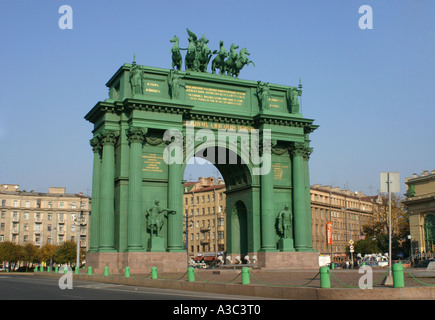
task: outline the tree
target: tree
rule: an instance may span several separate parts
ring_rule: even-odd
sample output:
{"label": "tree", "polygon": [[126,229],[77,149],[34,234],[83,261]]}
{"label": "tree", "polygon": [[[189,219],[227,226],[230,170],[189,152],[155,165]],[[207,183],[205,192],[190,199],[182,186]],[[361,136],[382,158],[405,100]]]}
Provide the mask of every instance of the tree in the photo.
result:
{"label": "tree", "polygon": [[54,259],[57,263],[62,264],[70,264],[76,261],[76,252],[77,246],[76,242],[72,241],[66,241],[57,247],[57,248],[54,255]]}
{"label": "tree", "polygon": [[[385,253],[389,251],[389,204],[388,194],[382,193],[380,195],[382,203],[374,206],[372,222],[364,226],[363,229],[367,239],[372,239],[375,241],[379,251],[371,253]],[[397,255],[401,252],[408,252],[406,239],[409,232],[409,220],[407,211],[403,204],[404,198],[401,194],[393,193],[391,195],[391,210],[392,256]]]}
{"label": "tree", "polygon": [[26,262],[26,272],[27,270],[29,263],[34,263],[39,262],[38,257],[38,249],[35,245],[31,243],[27,243],[27,244],[23,246],[23,261]]}
{"label": "tree", "polygon": [[355,252],[359,253],[363,256],[366,254],[368,254],[380,252],[377,241],[376,241],[372,239],[363,239],[365,240],[360,240],[356,242],[355,241],[354,248]]}
{"label": "tree", "polygon": [[51,260],[54,256],[57,249],[57,246],[52,244],[47,243],[39,249],[38,253],[38,257],[39,261],[49,264]]}
{"label": "tree", "polygon": [[22,247],[18,246],[15,242],[8,241],[0,243],[0,261],[7,261],[9,264],[9,268],[13,263],[12,271],[15,267],[15,265],[23,256]]}

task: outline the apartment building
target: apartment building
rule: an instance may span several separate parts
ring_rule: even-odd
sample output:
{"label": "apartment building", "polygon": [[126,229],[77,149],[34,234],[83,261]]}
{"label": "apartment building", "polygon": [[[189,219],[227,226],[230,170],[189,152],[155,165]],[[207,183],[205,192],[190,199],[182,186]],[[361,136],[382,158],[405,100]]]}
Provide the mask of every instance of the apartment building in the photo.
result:
{"label": "apartment building", "polygon": [[407,208],[409,216],[409,222],[413,252],[422,253],[435,253],[435,170],[429,171],[425,170],[421,175],[414,173],[412,177],[405,178],[405,181],[407,189],[407,197],[404,203]]}
{"label": "apartment building", "polygon": [[359,192],[354,192],[347,190],[342,190],[338,187],[324,186],[316,184],[310,188],[311,200],[313,248],[322,255],[329,255],[332,262],[341,262],[345,260],[346,256],[346,249],[350,244],[351,241],[355,242],[359,240],[364,239],[363,226],[369,223],[373,217],[374,207],[382,202],[379,196],[369,197]]}
{"label": "apartment building", "polygon": [[11,241],[21,245],[28,243],[32,243],[39,246],[49,243],[58,244],[68,240],[76,241],[79,236],[81,248],[89,248],[89,216],[91,204],[91,199],[81,193],[77,194],[66,193],[66,188],[50,187],[48,193],[20,190],[19,185],[11,184],[2,184],[0,187],[0,242],[7,241]]}
{"label": "apartment building", "polygon": [[225,184],[223,180],[212,177],[201,177],[195,182],[188,182],[184,183],[183,207],[184,207],[184,225],[185,245],[187,245],[189,256],[193,258],[199,254],[224,252],[226,241],[225,227],[226,217],[225,213],[226,211]]}

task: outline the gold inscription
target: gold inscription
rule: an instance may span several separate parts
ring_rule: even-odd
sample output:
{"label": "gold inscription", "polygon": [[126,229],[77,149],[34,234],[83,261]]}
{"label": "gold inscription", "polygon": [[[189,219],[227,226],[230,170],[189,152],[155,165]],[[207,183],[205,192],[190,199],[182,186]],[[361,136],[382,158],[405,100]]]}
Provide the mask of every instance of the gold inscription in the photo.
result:
{"label": "gold inscription", "polygon": [[288,167],[287,165],[283,165],[280,163],[276,163],[272,165],[274,174],[274,178],[278,180],[282,180],[282,178],[284,171],[288,169]]}
{"label": "gold inscription", "polygon": [[248,131],[255,130],[255,128],[249,126],[239,125],[221,123],[217,123],[201,121],[195,121],[192,120],[188,121],[184,121],[183,124],[185,126],[192,126],[196,128],[220,129],[229,130],[233,129],[236,131],[244,130]]}
{"label": "gold inscription", "polygon": [[154,82],[148,82],[148,81],[144,83],[145,85],[145,92],[156,93],[161,93],[159,84]]}
{"label": "gold inscription", "polygon": [[163,157],[161,156],[159,157],[155,154],[151,154],[144,156],[141,157],[145,159],[144,161],[145,167],[141,170],[148,172],[158,172],[160,173],[164,171],[160,168],[161,162],[162,164],[161,160],[163,160]]}
{"label": "gold inscription", "polygon": [[245,99],[246,94],[245,92],[229,90],[220,89],[203,87],[198,86],[186,85],[186,94],[190,100],[206,102],[213,103],[233,105],[241,106]]}

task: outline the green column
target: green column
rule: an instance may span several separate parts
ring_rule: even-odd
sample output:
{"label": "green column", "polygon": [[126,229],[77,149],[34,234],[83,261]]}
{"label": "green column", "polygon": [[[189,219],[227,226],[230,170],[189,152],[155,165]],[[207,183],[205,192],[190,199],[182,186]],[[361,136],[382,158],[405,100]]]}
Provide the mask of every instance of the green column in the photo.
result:
{"label": "green column", "polygon": [[274,221],[274,210],[273,201],[274,197],[273,190],[273,181],[274,177],[271,169],[268,174],[264,174],[260,176],[261,185],[260,189],[261,199],[261,235],[262,239],[261,244],[261,251],[272,251],[276,250],[275,238]]}
{"label": "green column", "polygon": [[310,232],[306,232],[306,243],[309,250],[313,250],[312,241],[312,234],[311,230],[312,230],[311,207],[310,181],[309,172],[309,156],[312,152],[312,148],[306,147],[305,150],[304,157],[303,155],[304,160],[305,176],[305,186],[306,200],[305,205],[306,203],[305,228],[306,230],[310,230]]}
{"label": "green column", "polygon": [[142,147],[145,137],[146,130],[137,128],[131,128],[127,130],[127,135],[130,142],[130,157],[129,180],[128,208],[127,229],[128,240],[127,247],[127,251],[143,251],[144,249],[142,243],[142,163]]}
{"label": "green column", "polygon": [[311,233],[311,229],[307,229],[306,216],[306,203],[305,180],[305,169],[303,155],[305,151],[305,145],[302,143],[294,143],[291,149],[292,161],[292,175],[293,179],[292,183],[293,195],[293,210],[294,232],[294,246],[297,251],[307,251],[312,246],[307,243],[307,238],[306,234],[307,232]]}
{"label": "green column", "polygon": [[101,167],[101,154],[102,148],[98,137],[94,137],[90,142],[90,143],[93,148],[94,155],[93,164],[92,192],[92,201],[90,235],[90,252],[94,252],[98,251],[99,243],[99,215],[100,199]]}
{"label": "green column", "polygon": [[168,179],[169,179],[168,186],[168,208],[175,211],[175,213],[168,213],[168,250],[173,252],[178,251],[184,251],[183,244],[183,222],[182,183],[182,165],[177,163],[173,163],[168,165],[168,172],[169,170]]}
{"label": "green column", "polygon": [[99,251],[104,251],[108,252],[115,251],[115,245],[114,238],[115,226],[114,203],[114,173],[115,169],[114,148],[118,135],[115,131],[110,131],[106,130],[103,134],[101,140],[103,145],[102,158],[101,183],[100,219],[100,236]]}

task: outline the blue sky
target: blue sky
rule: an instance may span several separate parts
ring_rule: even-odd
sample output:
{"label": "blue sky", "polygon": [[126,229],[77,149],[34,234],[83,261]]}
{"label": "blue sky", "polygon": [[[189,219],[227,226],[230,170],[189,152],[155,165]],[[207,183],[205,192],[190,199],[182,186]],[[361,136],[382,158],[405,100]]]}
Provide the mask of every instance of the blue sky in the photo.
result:
{"label": "blue sky", "polygon": [[[256,66],[243,69],[240,78],[296,86],[300,76],[303,84],[302,113],[320,126],[311,136],[311,145],[314,149],[310,162],[311,184],[330,185],[374,195],[379,188],[380,171],[400,172],[404,192],[404,179],[422,171],[435,169],[432,125],[435,114],[435,0],[402,0],[268,1],[101,1],[55,0],[33,1],[0,1],[0,26],[2,75],[0,79],[0,151],[2,162],[0,169],[0,183],[17,183],[23,189],[45,192],[51,186],[64,186],[69,191],[91,193],[92,151],[89,145],[92,127],[83,117],[97,102],[109,97],[105,84],[122,64],[131,62],[135,52],[137,64],[166,68],[171,68],[170,39],[177,34],[182,46],[187,44],[186,27],[210,39],[209,48],[216,49],[220,40],[248,48]],[[67,4],[73,8],[73,30],[61,30],[58,26],[60,6]],[[357,25],[361,15],[358,10],[361,5],[370,5],[373,10],[373,30],[363,30]],[[198,166],[186,173],[186,178],[196,178],[214,171]]]}

